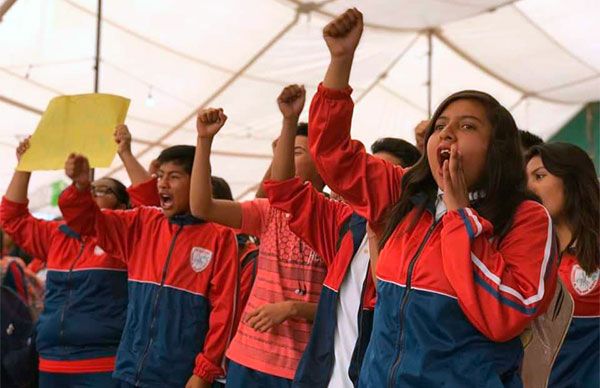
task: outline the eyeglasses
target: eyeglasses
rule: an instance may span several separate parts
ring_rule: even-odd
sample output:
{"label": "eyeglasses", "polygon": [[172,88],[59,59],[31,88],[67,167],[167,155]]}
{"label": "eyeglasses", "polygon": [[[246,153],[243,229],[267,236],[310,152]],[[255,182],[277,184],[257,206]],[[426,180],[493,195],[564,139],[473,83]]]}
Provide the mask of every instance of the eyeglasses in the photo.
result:
{"label": "eyeglasses", "polygon": [[115,192],[110,188],[105,186],[100,186],[96,187],[92,186],[91,191],[93,196],[96,197],[101,197],[112,194],[116,196]]}

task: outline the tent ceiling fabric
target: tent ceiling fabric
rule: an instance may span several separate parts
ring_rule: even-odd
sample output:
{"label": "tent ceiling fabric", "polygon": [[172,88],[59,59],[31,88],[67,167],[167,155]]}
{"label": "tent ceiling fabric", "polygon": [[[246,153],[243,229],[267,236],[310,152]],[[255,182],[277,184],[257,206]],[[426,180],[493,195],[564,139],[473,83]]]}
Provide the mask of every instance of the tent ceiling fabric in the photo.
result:
{"label": "tent ceiling fabric", "polygon": [[316,11],[330,17],[341,13],[351,7],[360,7],[361,12],[366,16],[365,21],[369,27],[392,31],[418,31],[424,29],[436,27],[446,23],[470,17],[514,2],[505,0],[422,0],[416,1],[404,0],[400,1],[380,0],[358,1],[345,0],[323,1],[317,2],[302,0],[289,0],[295,4],[311,5],[316,4],[322,4]]}
{"label": "tent ceiling fabric", "polygon": [[[137,140],[133,147],[146,166],[165,146],[181,143],[195,143],[195,110],[206,105],[224,107],[231,120],[215,142],[214,172],[228,180],[235,195],[246,193],[260,179],[269,162],[272,140],[278,135],[281,119],[274,99],[287,83],[304,83],[312,96],[328,64],[328,53],[320,35],[323,26],[336,14],[353,5],[364,11],[366,26],[351,78],[356,106],[353,134],[367,145],[380,136],[398,136],[412,141],[412,127],[428,115],[428,60],[429,40],[432,46],[431,97],[433,109],[446,95],[461,89],[474,88],[490,92],[512,111],[518,124],[548,139],[587,102],[600,98],[600,39],[595,17],[600,13],[600,2],[589,0],[524,0],[520,1],[478,0],[319,0],[226,0],[217,2],[179,1],[177,5],[159,0],[104,1],[102,33],[100,91],[128,96],[132,101],[127,122]],[[61,94],[87,93],[93,90],[96,0],[18,0],[0,22],[0,113],[4,121],[0,141],[5,160],[0,167],[0,187],[6,188],[16,162],[12,157],[19,139],[35,130],[41,112],[52,97]],[[37,172],[31,182],[32,207],[56,213],[48,207],[47,185],[63,176],[60,172]],[[107,173],[128,182],[117,158],[110,168],[98,170],[97,177]]]}

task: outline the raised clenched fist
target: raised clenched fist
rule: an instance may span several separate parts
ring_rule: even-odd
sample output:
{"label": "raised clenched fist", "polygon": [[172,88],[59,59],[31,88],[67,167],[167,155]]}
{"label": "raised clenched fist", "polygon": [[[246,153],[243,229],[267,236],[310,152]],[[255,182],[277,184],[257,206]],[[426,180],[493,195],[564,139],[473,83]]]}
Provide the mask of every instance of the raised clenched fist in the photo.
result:
{"label": "raised clenched fist", "polygon": [[68,177],[72,179],[74,184],[76,185],[78,189],[83,189],[89,187],[90,183],[90,168],[88,159],[84,155],[72,153],[68,157],[65,163],[65,173]]}
{"label": "raised clenched fist", "polygon": [[282,115],[286,118],[298,119],[303,109],[305,103],[306,93],[304,86],[300,86],[293,84],[295,85],[290,85],[284,88],[280,94],[277,100],[278,105]]}
{"label": "raised clenched fist", "polygon": [[323,35],[329,50],[332,57],[344,57],[353,55],[360,40],[363,29],[363,14],[355,8],[347,10],[325,26],[323,30]]}
{"label": "raised clenched fist", "polygon": [[120,124],[115,127],[114,135],[114,139],[117,145],[117,151],[120,156],[126,153],[131,153],[131,145],[132,137],[129,131],[127,126],[123,124]]}
{"label": "raised clenched fist", "polygon": [[155,159],[151,161],[151,162],[148,169],[149,174],[153,177],[156,177],[161,164],[157,159]]}
{"label": "raised clenched fist", "polygon": [[223,126],[227,120],[227,116],[224,114],[223,109],[219,108],[208,108],[204,109],[198,113],[196,126],[197,128],[197,132],[199,137],[207,138],[211,138],[215,136]]}

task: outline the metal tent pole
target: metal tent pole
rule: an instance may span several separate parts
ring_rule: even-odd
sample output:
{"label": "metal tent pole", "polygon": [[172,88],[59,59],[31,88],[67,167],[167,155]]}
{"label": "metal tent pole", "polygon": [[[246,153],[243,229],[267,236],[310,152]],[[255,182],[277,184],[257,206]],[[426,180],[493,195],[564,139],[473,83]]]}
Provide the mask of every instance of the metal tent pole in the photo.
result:
{"label": "metal tent pole", "polygon": [[428,49],[427,58],[428,56],[427,65],[427,110],[428,118],[431,118],[432,112],[432,57],[433,53],[432,38],[432,30],[429,30],[427,34],[428,44]]}
{"label": "metal tent pole", "polygon": [[[100,61],[101,35],[102,8],[102,0],[98,0],[97,7],[96,32],[96,43],[95,54],[94,77],[94,93],[99,93],[99,83]],[[91,168],[90,171],[90,181],[94,181],[95,169]]]}

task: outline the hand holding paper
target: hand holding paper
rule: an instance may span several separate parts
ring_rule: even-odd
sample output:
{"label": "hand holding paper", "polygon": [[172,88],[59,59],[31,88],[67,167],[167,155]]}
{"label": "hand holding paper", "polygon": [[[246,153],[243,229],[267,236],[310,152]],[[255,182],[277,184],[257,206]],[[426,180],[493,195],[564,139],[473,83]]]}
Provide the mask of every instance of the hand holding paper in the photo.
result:
{"label": "hand holding paper", "polygon": [[20,142],[18,147],[17,148],[16,153],[17,161],[20,161],[25,152],[29,149],[30,145],[30,140],[31,136],[27,136],[25,139]]}

